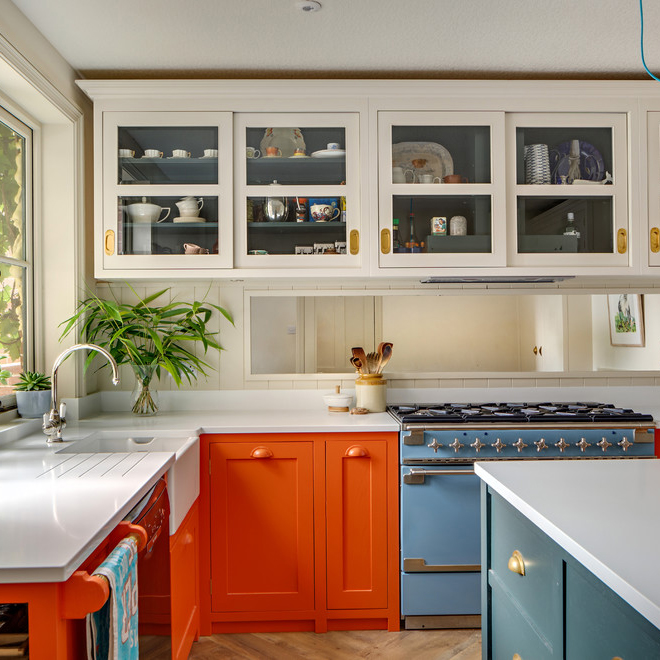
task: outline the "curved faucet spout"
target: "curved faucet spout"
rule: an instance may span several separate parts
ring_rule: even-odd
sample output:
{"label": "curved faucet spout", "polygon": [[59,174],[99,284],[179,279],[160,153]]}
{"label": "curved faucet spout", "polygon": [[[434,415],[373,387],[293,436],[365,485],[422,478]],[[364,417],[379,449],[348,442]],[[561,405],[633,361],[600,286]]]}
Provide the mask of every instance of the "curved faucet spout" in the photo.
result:
{"label": "curved faucet spout", "polygon": [[64,403],[61,404],[59,410],[57,404],[57,376],[58,370],[62,363],[73,353],[80,350],[85,350],[96,351],[102,354],[110,362],[113,372],[113,377],[112,381],[115,386],[120,383],[119,371],[117,363],[111,354],[104,348],[95,344],[87,343],[81,343],[73,346],[62,352],[55,360],[53,364],[51,376],[51,409],[49,413],[44,414],[42,428],[44,432],[48,437],[48,442],[58,442],[62,441],[62,431],[66,425],[65,414],[66,409]]}

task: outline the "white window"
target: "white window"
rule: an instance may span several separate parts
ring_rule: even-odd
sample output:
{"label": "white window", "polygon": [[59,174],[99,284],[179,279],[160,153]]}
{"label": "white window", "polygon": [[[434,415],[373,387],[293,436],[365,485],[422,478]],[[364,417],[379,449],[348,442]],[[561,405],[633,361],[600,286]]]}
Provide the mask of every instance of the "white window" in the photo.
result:
{"label": "white window", "polygon": [[8,384],[0,386],[0,394],[9,393],[18,373],[31,367],[34,361],[33,330],[33,294],[32,213],[32,130],[0,106],[0,358],[0,368],[11,373],[9,377],[3,373]]}

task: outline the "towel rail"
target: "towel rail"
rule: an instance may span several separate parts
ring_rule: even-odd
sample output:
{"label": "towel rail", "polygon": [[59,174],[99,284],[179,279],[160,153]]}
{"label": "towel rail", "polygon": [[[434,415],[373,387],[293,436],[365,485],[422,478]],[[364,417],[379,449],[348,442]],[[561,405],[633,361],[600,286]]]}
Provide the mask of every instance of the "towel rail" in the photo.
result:
{"label": "towel rail", "polygon": [[[98,611],[105,603],[109,597],[110,591],[107,577],[100,575],[90,574],[86,571],[80,570],[75,572],[64,585],[63,600],[63,619],[80,619],[92,612]],[[122,521],[108,537],[108,542],[113,549],[123,538],[130,537],[135,538],[139,552],[145,547],[147,542],[147,532],[143,527]]]}

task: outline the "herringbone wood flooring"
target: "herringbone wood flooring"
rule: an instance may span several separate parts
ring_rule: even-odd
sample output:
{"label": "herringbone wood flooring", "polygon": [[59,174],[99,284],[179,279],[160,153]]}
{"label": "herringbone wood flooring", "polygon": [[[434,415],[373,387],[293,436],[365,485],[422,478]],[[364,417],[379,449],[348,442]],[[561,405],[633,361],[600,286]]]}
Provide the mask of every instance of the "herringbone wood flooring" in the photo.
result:
{"label": "herringbone wood flooring", "polygon": [[[353,660],[357,659],[378,660],[481,660],[481,636],[479,630],[425,630],[396,632],[368,631],[333,632],[322,634],[306,632],[236,634],[218,634],[202,638],[193,645],[189,660]],[[161,637],[140,637],[140,660],[167,660],[170,652],[168,639]]]}

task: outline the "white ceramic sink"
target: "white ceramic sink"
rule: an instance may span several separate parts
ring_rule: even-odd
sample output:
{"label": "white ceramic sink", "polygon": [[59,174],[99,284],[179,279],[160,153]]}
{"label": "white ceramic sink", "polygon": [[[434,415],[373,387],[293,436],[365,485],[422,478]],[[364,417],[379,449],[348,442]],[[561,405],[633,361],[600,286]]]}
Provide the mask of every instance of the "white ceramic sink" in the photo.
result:
{"label": "white ceramic sink", "polygon": [[170,503],[170,535],[175,532],[199,495],[199,469],[200,461],[199,438],[195,436],[190,437],[174,431],[167,432],[149,433],[143,430],[135,432],[125,431],[99,431],[79,440],[72,441],[55,453],[61,454],[102,453],[129,453],[164,452],[176,454],[176,460],[167,473],[168,491]]}
{"label": "white ceramic sink", "polygon": [[150,452],[161,452],[176,453],[185,446],[190,438],[184,437],[166,437],[148,434],[143,431],[138,433],[109,431],[95,433],[86,438],[71,442],[56,452],[60,454],[81,453],[117,453]]}

